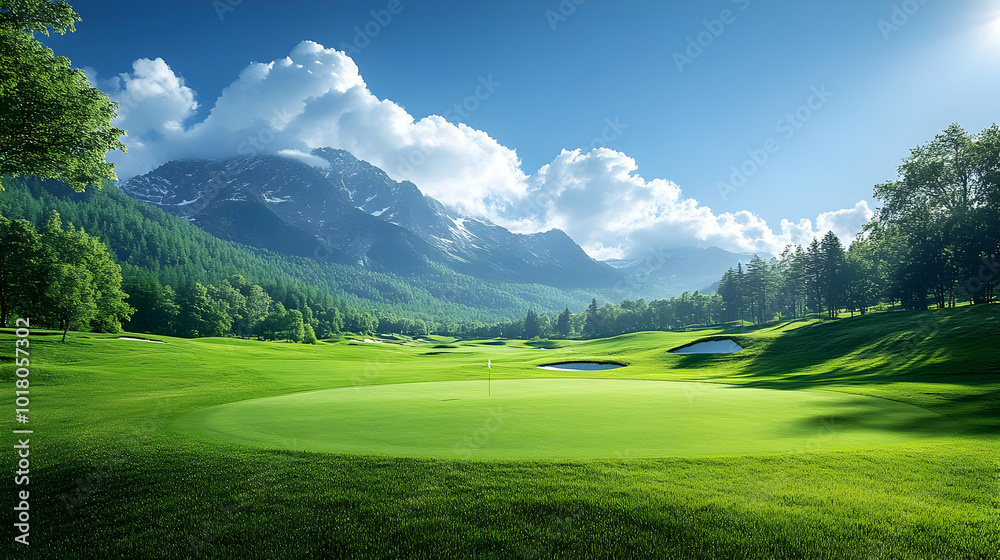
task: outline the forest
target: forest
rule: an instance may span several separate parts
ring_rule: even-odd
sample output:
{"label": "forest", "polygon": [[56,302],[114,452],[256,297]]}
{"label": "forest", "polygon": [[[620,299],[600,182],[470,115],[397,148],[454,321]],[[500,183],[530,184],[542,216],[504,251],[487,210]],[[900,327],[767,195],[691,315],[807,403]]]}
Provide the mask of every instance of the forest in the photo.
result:
{"label": "forest", "polygon": [[604,337],[645,330],[674,330],[696,325],[711,325],[736,321],[758,323],[817,315],[836,319],[841,313],[862,314],[895,306],[908,309],[942,308],[995,302],[1000,264],[1000,132],[996,125],[972,136],[955,123],[930,142],[914,149],[898,168],[898,179],[875,186],[874,195],[883,205],[850,246],[845,248],[839,237],[831,232],[805,246],[788,245],[780,255],[767,259],[754,255],[745,266],[739,262],[722,276],[715,294],[685,293],[681,297],[647,302],[641,299],[598,307],[595,299],[585,312],[547,315],[530,309],[523,320],[509,322],[475,334],[496,336],[500,332],[519,333],[525,337]]}
{"label": "forest", "polygon": [[[874,195],[882,204],[871,221],[847,248],[832,231],[804,246],[787,246],[780,255],[767,259],[757,256],[725,272],[715,293],[687,292],[677,297],[648,301],[638,298],[600,305],[592,292],[568,292],[544,286],[487,282],[439,268],[434,276],[401,277],[361,268],[280,255],[219,240],[190,224],[126,197],[111,183],[79,194],[56,181],[7,178],[1,200],[4,252],[0,265],[0,323],[7,324],[12,313],[29,313],[53,328],[144,332],[183,336],[235,336],[310,342],[343,333],[441,334],[465,337],[596,338],[647,330],[672,330],[737,321],[755,323],[820,314],[834,319],[842,312],[862,314],[895,306],[912,309],[988,303],[995,301],[1000,233],[1000,131],[995,125],[973,136],[954,124],[925,145],[915,148],[898,168],[898,179],[875,186]],[[58,290],[67,293],[62,311],[57,311]]]}

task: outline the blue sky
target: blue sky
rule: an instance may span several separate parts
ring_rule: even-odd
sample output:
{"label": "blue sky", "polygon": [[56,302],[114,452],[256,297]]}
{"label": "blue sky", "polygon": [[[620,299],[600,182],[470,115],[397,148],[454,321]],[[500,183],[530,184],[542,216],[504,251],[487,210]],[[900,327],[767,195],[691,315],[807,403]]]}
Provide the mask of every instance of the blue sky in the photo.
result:
{"label": "blue sky", "polygon": [[[981,0],[914,0],[603,2],[595,0],[476,2],[286,2],[222,1],[128,2],[79,0],[71,3],[83,18],[76,33],[43,40],[57,52],[97,75],[97,83],[115,97],[125,89],[106,80],[124,72],[138,78],[132,61],[161,58],[199,105],[180,113],[182,129],[192,129],[209,115],[217,99],[251,62],[266,63],[284,58],[304,40],[348,52],[373,98],[392,101],[416,120],[435,114],[485,133],[500,146],[515,151],[524,176],[508,179],[524,187],[499,186],[496,197],[448,200],[450,191],[462,190],[443,177],[446,159],[406,176],[407,166],[392,168],[394,153],[380,163],[377,145],[360,156],[384,165],[393,177],[411,179],[426,192],[521,230],[561,226],[596,257],[633,254],[654,243],[717,245],[734,250],[764,250],[805,238],[800,221],[850,229],[858,220],[860,200],[878,206],[871,196],[873,184],[894,178],[896,166],[909,149],[926,142],[953,121],[976,133],[997,121],[1000,92],[1000,2]],[[639,205],[653,199],[645,213],[629,218],[625,228],[583,226],[590,203],[614,200],[614,191]],[[166,148],[171,132],[149,132],[145,146],[167,157],[182,153]],[[332,137],[363,152],[367,149],[341,131]],[[589,150],[600,144],[616,152],[599,158]],[[797,224],[779,236],[782,218]],[[819,219],[819,215],[844,209],[852,211]],[[761,235],[761,219],[775,235]],[[577,157],[559,155],[579,148]],[[721,223],[706,229],[704,219]]]}

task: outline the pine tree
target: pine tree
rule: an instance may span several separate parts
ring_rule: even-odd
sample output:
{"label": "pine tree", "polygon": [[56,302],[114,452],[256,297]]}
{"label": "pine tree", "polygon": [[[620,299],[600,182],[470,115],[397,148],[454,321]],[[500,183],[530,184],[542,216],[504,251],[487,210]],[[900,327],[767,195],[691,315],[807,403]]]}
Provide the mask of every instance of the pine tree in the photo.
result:
{"label": "pine tree", "polygon": [[556,329],[557,333],[563,338],[568,338],[570,333],[570,324],[571,312],[567,306],[558,316],[557,320]]}
{"label": "pine tree", "polygon": [[586,311],[582,333],[585,338],[592,338],[596,336],[599,330],[599,324],[598,307],[596,298],[593,298]]}
{"label": "pine tree", "polygon": [[820,251],[822,262],[822,273],[820,282],[828,310],[829,317],[835,318],[838,310],[842,305],[843,296],[845,288],[844,283],[844,268],[845,252],[839,238],[830,230],[823,238],[820,244]]}
{"label": "pine tree", "polygon": [[527,339],[531,339],[539,336],[540,332],[540,327],[537,313],[533,309],[529,309],[525,319],[522,334],[522,338]]}

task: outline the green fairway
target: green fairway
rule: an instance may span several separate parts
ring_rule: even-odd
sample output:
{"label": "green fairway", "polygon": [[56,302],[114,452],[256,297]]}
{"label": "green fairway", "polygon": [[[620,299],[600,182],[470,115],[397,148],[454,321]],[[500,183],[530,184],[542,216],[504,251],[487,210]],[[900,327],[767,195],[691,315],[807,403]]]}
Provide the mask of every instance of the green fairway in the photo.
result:
{"label": "green fairway", "polygon": [[910,442],[950,432],[952,422],[918,407],[883,399],[825,391],[783,391],[716,384],[604,379],[534,379],[493,381],[490,396],[483,381],[394,384],[334,389],[237,402],[198,411],[182,418],[178,425],[194,434],[269,447],[311,451],[417,457],[491,459],[558,459],[611,458],[627,452],[634,457],[654,457],[875,448],[890,444]]}
{"label": "green fairway", "polygon": [[[884,313],[834,321],[803,320],[760,326],[687,332],[647,332],[594,340],[526,341],[380,338],[382,345],[339,340],[314,346],[216,338],[186,339],[130,333],[125,338],[158,338],[165,343],[118,339],[119,335],[72,332],[64,345],[59,332],[31,332],[31,553],[23,558],[477,558],[822,559],[995,559],[1000,548],[1000,349],[1000,309],[995,305],[952,310]],[[666,351],[704,339],[731,339],[746,349],[734,354],[671,354]],[[621,369],[583,372],[540,370],[538,365],[568,362],[619,363]],[[0,361],[0,379],[12,389],[18,366],[9,358]],[[0,489],[8,497],[18,491],[11,468]],[[0,337],[8,349],[16,335],[8,329]],[[21,429],[9,413],[4,428]]]}

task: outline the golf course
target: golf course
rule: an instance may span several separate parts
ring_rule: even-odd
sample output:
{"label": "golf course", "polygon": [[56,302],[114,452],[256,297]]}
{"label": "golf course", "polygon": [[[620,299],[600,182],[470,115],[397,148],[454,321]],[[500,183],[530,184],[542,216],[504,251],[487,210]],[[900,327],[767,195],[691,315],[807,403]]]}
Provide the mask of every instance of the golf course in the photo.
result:
{"label": "golf course", "polygon": [[[31,331],[32,558],[241,558],[266,549],[272,558],[996,558],[1000,547],[1000,319],[994,306],[980,305],[940,311],[876,313],[834,320],[813,319],[691,332],[646,332],[588,341],[461,340],[439,337],[341,337],[312,346],[227,338],[182,339],[155,335],[74,333]],[[669,352],[699,341],[731,341],[744,349],[733,353],[685,354]],[[572,361],[621,365],[614,369],[539,369]],[[15,380],[15,363],[6,358],[0,369],[4,382]],[[0,337],[9,345],[16,335],[7,328]]]}

